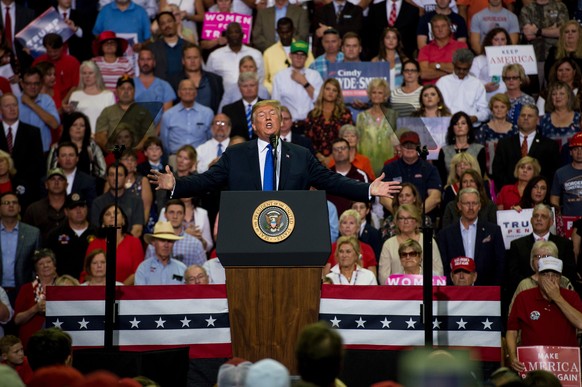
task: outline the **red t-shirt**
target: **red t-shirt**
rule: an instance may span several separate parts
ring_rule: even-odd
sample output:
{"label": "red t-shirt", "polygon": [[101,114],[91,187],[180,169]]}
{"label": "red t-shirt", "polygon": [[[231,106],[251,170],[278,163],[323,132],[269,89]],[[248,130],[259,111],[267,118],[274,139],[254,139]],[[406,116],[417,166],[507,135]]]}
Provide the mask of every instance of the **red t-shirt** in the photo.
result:
{"label": "red t-shirt", "polygon": [[[377,263],[374,251],[373,250],[370,245],[360,241],[360,249],[362,257],[361,259],[361,263],[364,268],[367,268],[377,266]],[[332,268],[337,264],[335,258],[335,253],[337,245],[335,241],[332,245],[332,249],[328,262]]]}

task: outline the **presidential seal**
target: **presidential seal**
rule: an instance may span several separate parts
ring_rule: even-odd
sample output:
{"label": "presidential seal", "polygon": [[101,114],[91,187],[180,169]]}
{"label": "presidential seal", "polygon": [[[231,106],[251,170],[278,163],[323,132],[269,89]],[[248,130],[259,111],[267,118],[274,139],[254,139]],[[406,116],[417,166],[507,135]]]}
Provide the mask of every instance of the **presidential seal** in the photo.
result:
{"label": "presidential seal", "polygon": [[252,217],[252,223],[253,229],[257,236],[265,242],[274,243],[281,242],[288,238],[293,231],[295,224],[295,220],[294,213],[288,205],[278,200],[271,200],[261,203],[255,210]]}

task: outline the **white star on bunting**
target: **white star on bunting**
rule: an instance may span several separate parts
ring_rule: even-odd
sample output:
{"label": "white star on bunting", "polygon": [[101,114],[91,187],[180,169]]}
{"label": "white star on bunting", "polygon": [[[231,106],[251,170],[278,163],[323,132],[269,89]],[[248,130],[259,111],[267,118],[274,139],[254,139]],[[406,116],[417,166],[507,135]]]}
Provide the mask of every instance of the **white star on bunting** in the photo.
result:
{"label": "white star on bunting", "polygon": [[183,320],[180,320],[181,324],[182,322],[182,327],[189,327],[189,323],[192,321],[186,318],[188,317],[186,315]]}
{"label": "white star on bunting", "polygon": [[212,316],[211,314],[209,319],[205,319],[205,320],[207,323],[208,324],[207,327],[211,326],[215,327],[214,322],[217,320],[212,318]]}
{"label": "white star on bunting", "polygon": [[79,330],[80,329],[88,329],[87,326],[89,322],[90,321],[86,321],[83,317],[82,321],[77,322],[80,324]]}
{"label": "white star on bunting", "polygon": [[357,323],[357,328],[360,327],[365,328],[364,324],[367,322],[361,318],[363,317],[360,317],[359,320],[354,321]]}
{"label": "white star on bunting", "polygon": [[466,324],[469,322],[465,322],[462,317],[460,320],[456,322],[458,325],[458,329],[466,329]]}
{"label": "white star on bunting", "polygon": [[134,319],[132,321],[128,321],[131,323],[131,327],[132,329],[135,328],[139,328],[139,323],[142,321],[138,321],[135,316]]}
{"label": "white star on bunting", "polygon": [[162,320],[161,315],[158,320],[155,321],[157,325],[156,328],[165,328],[164,325],[166,321],[167,320]]}
{"label": "white star on bunting", "polygon": [[332,323],[332,327],[336,327],[339,328],[339,323],[342,321],[337,319],[337,316],[334,316],[334,319],[329,321]]}

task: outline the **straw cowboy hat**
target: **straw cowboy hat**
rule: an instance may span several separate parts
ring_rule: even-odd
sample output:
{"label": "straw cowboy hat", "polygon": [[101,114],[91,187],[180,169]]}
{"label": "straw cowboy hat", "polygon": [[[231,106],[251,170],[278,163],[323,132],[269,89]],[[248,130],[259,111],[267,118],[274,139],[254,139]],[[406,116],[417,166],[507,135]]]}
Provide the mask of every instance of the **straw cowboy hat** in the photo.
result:
{"label": "straw cowboy hat", "polygon": [[157,239],[175,241],[183,239],[183,237],[175,235],[173,228],[170,222],[159,221],[155,225],[153,233],[145,234],[144,239],[146,243],[151,244],[153,239]]}

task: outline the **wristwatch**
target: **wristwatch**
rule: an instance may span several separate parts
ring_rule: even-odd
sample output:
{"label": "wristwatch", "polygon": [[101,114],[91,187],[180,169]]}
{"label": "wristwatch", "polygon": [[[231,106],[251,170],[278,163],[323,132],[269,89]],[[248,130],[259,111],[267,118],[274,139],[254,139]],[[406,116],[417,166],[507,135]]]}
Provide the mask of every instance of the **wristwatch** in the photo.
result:
{"label": "wristwatch", "polygon": [[435,66],[435,67],[437,70],[441,70],[441,64],[440,63],[436,63]]}

